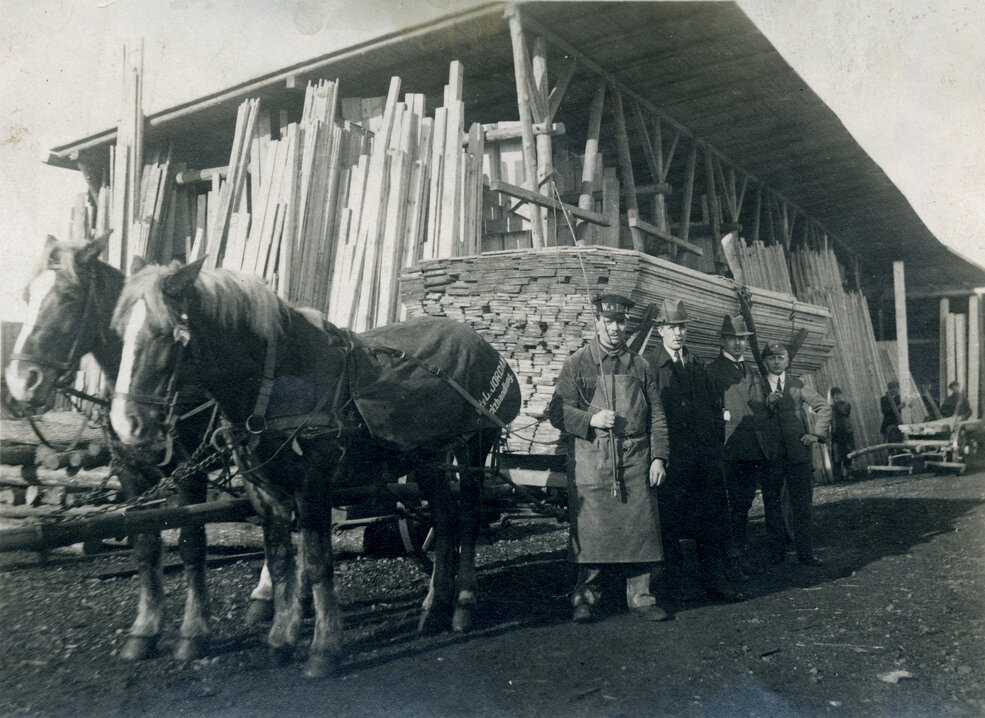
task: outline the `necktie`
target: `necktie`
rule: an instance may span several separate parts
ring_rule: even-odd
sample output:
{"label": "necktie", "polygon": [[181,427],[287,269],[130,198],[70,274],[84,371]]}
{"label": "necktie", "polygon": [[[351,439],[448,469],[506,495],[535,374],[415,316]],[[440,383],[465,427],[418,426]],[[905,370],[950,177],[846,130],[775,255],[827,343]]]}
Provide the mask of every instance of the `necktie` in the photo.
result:
{"label": "necktie", "polygon": [[675,350],[673,356],[673,360],[677,365],[681,365],[682,363],[682,359],[679,350]]}
{"label": "necktie", "polygon": [[782,393],[783,390],[782,385],[782,380],[779,376],[777,379],[776,387],[776,391],[780,393]]}

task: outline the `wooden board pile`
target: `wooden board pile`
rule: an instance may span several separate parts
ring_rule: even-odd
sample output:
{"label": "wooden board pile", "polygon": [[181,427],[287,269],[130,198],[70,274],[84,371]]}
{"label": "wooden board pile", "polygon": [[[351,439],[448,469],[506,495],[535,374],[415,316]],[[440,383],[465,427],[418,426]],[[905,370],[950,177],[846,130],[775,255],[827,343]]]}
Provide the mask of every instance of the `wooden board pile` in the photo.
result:
{"label": "wooden board pile", "polygon": [[840,387],[853,407],[852,419],[857,447],[863,447],[883,442],[879,430],[882,418],[878,399],[886,390],[886,383],[893,377],[888,375],[878,346],[876,342],[866,301],[859,291],[845,291],[843,274],[834,252],[828,249],[823,251],[797,250],[791,254],[792,279],[799,298],[804,301],[827,307],[830,311],[834,345],[829,361],[817,371],[815,382],[822,395],[833,386]]}
{"label": "wooden board pile", "polygon": [[[507,359],[520,380],[524,403],[508,443],[510,450],[528,453],[563,453],[558,433],[546,420],[546,411],[560,368],[570,354],[593,337],[594,328],[589,294],[609,290],[629,296],[636,304],[629,319],[631,329],[649,304],[671,297],[683,299],[689,315],[688,346],[701,357],[711,360],[717,353],[723,315],[738,313],[738,297],[730,280],[697,272],[666,261],[629,250],[572,247],[497,252],[475,256],[422,261],[402,274],[402,294],[409,316],[432,315],[446,316],[469,323]],[[833,346],[827,334],[828,312],[823,308],[799,302],[790,297],[753,288],[751,308],[763,341],[788,341],[800,326],[808,329],[808,338],[797,358],[796,367],[805,372],[819,368]],[[648,346],[655,347],[660,340],[654,332]]]}
{"label": "wooden board pile", "polygon": [[794,294],[787,265],[786,257],[782,244],[767,245],[758,240],[751,243],[744,241],[739,241],[735,244],[744,277],[744,283],[748,286],[752,286],[770,290],[790,295]]}

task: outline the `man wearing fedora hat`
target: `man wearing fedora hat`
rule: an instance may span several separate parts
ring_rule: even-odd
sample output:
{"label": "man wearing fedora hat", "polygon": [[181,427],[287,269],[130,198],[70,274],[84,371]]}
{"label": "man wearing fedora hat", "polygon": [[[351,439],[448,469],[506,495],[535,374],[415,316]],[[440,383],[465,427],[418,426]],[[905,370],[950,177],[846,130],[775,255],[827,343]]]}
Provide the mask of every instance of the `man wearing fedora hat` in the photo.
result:
{"label": "man wearing fedora hat", "polygon": [[770,441],[770,423],[765,401],[766,393],[764,379],[756,367],[745,360],[746,349],[753,332],[749,331],[745,318],[741,315],[724,315],[720,336],[721,352],[708,366],[708,371],[722,401],[722,417],[724,421],[724,472],[730,512],[730,534],[726,569],[730,578],[742,580],[744,571],[753,568],[746,558],[748,516],[757,488],[768,474],[772,447],[776,443]]}
{"label": "man wearing fedora hat", "polygon": [[[789,362],[789,349],[782,343],[769,343],[762,352],[763,361],[767,369],[767,407],[779,429],[776,435],[777,453],[770,472],[762,487],[766,526],[772,545],[772,559],[778,563],[784,561],[787,536],[781,508],[781,494],[785,485],[790,499],[790,523],[799,564],[818,567],[823,564],[813,553],[811,533],[812,485],[812,460],[811,447],[825,436],[831,421],[832,410],[825,398],[798,378],[787,373]],[[812,431],[808,431],[803,415],[804,405],[810,406],[816,417]]]}
{"label": "man wearing fedora hat", "polygon": [[654,371],[668,426],[670,450],[666,481],[659,487],[659,506],[665,558],[664,568],[670,589],[686,600],[681,538],[693,538],[697,549],[700,580],[706,594],[713,599],[735,601],[743,598],[727,580],[724,568],[725,543],[729,533],[729,511],[722,466],[721,409],[720,401],[703,365],[686,347],[688,317],[683,301],[675,299],[664,299],[655,323],[662,340],[661,345],[645,355]]}
{"label": "man wearing fedora hat", "polygon": [[667,613],[657,605],[650,588],[650,571],[662,557],[656,486],[664,480],[668,450],[666,421],[652,372],[645,359],[628,350],[625,342],[627,313],[633,302],[619,294],[607,294],[594,298],[596,337],[568,358],[560,371],[549,409],[550,422],[568,436],[569,555],[578,567],[577,583],[572,593],[573,621],[581,623],[597,619],[603,568],[618,564],[625,579],[627,604],[632,613],[646,620],[663,620]]}

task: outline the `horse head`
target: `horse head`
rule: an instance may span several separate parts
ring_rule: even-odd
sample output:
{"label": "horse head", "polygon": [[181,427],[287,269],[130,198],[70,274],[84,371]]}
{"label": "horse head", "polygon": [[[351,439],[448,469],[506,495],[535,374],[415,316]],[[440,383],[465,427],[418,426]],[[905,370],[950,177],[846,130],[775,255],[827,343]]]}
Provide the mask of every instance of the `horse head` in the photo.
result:
{"label": "horse head", "polygon": [[49,234],[36,274],[27,288],[28,316],[16,341],[10,362],[5,370],[5,379],[12,396],[20,402],[32,405],[43,405],[60,384],[69,382],[83,355],[92,351],[108,373],[116,372],[115,362],[107,367],[102,359],[114,353],[101,351],[116,341],[108,330],[112,311],[123,283],[123,274],[98,259],[108,240],[108,233],[79,246],[62,244]]}
{"label": "horse head", "polygon": [[123,339],[120,365],[110,411],[111,424],[122,442],[131,445],[151,443],[163,437],[168,410],[173,407],[181,361],[191,338],[187,314],[188,304],[194,293],[194,284],[205,258],[177,268],[150,265],[131,276],[125,284],[112,319],[112,327]]}

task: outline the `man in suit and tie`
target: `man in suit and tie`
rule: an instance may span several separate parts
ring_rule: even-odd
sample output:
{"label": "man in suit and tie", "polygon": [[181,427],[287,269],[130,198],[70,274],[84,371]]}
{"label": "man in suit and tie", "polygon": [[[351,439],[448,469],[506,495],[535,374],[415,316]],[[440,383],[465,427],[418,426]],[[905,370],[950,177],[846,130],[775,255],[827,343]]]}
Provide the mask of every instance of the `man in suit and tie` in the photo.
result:
{"label": "man in suit and tie", "polygon": [[724,424],[723,440],[725,449],[724,472],[729,502],[731,534],[729,540],[726,564],[727,575],[734,580],[742,580],[744,572],[753,568],[746,556],[748,515],[758,486],[762,485],[770,469],[769,419],[765,401],[766,394],[765,381],[754,362],[746,362],[745,355],[751,333],[742,315],[733,316],[725,315],[720,336],[721,352],[707,367],[717,394],[721,395]]}
{"label": "man in suit and tie", "polygon": [[[799,564],[818,567],[823,564],[813,553],[811,534],[812,482],[811,446],[825,436],[831,421],[831,407],[823,397],[796,377],[788,375],[789,355],[787,346],[777,343],[769,343],[763,352],[763,360],[767,369],[768,394],[766,404],[777,429],[773,434],[777,458],[762,487],[767,531],[771,540],[773,561],[779,563],[785,559],[786,530],[782,514],[780,496],[785,483],[789,494],[791,514],[791,526]],[[805,403],[816,413],[813,432],[808,432],[803,413]]]}
{"label": "man in suit and tie", "polygon": [[666,580],[681,598],[684,594],[684,557],[680,544],[681,539],[694,538],[698,557],[700,582],[709,598],[736,602],[745,598],[728,582],[724,569],[725,543],[729,533],[728,503],[722,470],[722,418],[720,401],[702,363],[686,347],[688,316],[682,300],[666,299],[661,306],[655,325],[663,340],[658,348],[645,354],[649,365],[653,369],[668,428],[670,448],[666,479],[658,488],[658,507],[663,538]]}

